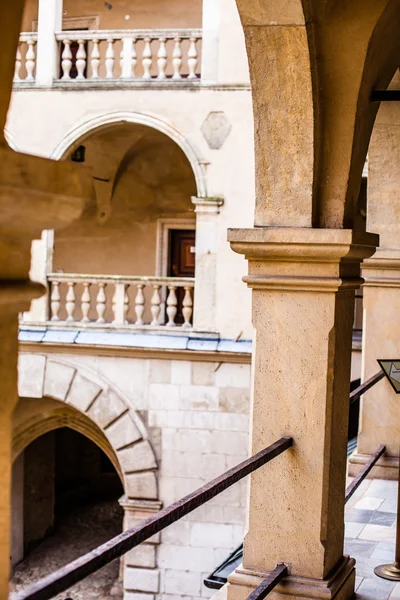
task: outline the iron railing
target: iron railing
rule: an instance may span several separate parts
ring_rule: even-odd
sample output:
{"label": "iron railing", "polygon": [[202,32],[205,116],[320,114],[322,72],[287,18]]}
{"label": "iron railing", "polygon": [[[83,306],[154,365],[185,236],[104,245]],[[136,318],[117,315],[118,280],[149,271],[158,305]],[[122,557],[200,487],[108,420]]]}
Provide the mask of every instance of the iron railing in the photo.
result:
{"label": "iron railing", "polygon": [[289,437],[283,437],[257,454],[239,464],[182,499],[163,509],[153,516],[145,520],[135,527],[117,536],[90,552],[54,572],[13,597],[13,600],[48,600],[95,572],[170,525],[204,504],[231,486],[284,452],[293,445],[293,439]]}
{"label": "iron railing", "polygon": [[[263,450],[224,473],[182,499],[163,509],[153,516],[143,521],[135,527],[113,538],[90,552],[61,568],[19,593],[13,596],[12,600],[49,600],[100,569],[204,504],[262,466],[266,464],[293,446],[293,437],[285,436]],[[247,600],[263,600],[289,572],[286,564],[280,563],[250,595]],[[345,504],[348,501],[386,450],[385,446],[381,445],[362,470],[354,479],[345,492]],[[377,373],[350,394],[350,403],[357,399],[385,376],[382,371]]]}

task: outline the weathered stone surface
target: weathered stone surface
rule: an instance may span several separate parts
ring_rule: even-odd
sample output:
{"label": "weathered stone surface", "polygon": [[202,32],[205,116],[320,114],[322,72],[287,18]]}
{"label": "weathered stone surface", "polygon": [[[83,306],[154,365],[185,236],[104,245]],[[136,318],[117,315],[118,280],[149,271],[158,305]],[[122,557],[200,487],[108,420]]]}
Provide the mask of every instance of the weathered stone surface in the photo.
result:
{"label": "weathered stone surface", "polygon": [[126,566],[124,569],[124,586],[126,590],[133,591],[150,592],[157,593],[159,590],[159,572],[156,570],[143,569]]}
{"label": "weathered stone surface", "polygon": [[156,565],[156,547],[152,544],[147,544],[142,543],[138,547],[131,550],[125,555],[124,559],[125,565],[129,566],[138,567],[154,568]]}
{"label": "weathered stone surface", "polygon": [[73,378],[76,372],[76,369],[70,366],[49,360],[48,359],[46,366],[44,386],[44,395],[63,401],[65,401],[66,398],[71,386]]}
{"label": "weathered stone surface", "polygon": [[74,406],[79,410],[85,413],[97,396],[98,396],[102,389],[98,384],[88,379],[77,372],[67,396],[66,402]]}
{"label": "weathered stone surface", "polygon": [[43,396],[44,375],[46,362],[46,357],[38,354],[20,354],[18,362],[18,393],[20,397],[24,397],[39,398]]}
{"label": "weathered stone surface", "polygon": [[118,451],[117,455],[120,465],[125,473],[131,473],[137,471],[141,471],[149,469],[156,468],[157,466],[153,451],[149,442],[147,441],[143,441]]}
{"label": "weathered stone surface", "polygon": [[220,111],[213,111],[209,113],[202,126],[201,129],[204,136],[210,149],[218,150],[222,147],[232,128],[232,126],[229,121],[224,112]]}
{"label": "weathered stone surface", "polygon": [[131,413],[126,412],[113,423],[105,430],[106,435],[114,449],[120,449],[139,440],[142,436],[132,419]]}
{"label": "weathered stone surface", "polygon": [[135,498],[156,499],[158,498],[157,489],[157,483],[156,474],[153,472],[145,472],[141,473],[132,473],[125,476],[125,491],[129,498]]}
{"label": "weathered stone surface", "polygon": [[99,397],[95,401],[87,412],[87,415],[103,429],[108,425],[115,420],[127,410],[126,406],[119,396],[116,395],[112,390],[108,390],[101,393]]}

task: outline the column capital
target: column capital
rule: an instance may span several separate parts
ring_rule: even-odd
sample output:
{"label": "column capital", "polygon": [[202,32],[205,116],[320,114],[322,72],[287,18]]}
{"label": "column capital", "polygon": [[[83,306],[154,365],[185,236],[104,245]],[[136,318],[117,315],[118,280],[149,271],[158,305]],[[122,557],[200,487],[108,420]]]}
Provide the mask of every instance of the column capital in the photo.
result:
{"label": "column capital", "polygon": [[201,198],[195,197],[191,198],[192,203],[195,207],[195,214],[203,214],[218,215],[220,211],[220,207],[224,204],[224,199],[220,197],[205,197]]}
{"label": "column capital", "polygon": [[356,289],[364,282],[360,276],[360,264],[362,260],[373,255],[379,242],[379,235],[349,230],[333,229],[259,227],[251,229],[228,229],[228,239],[234,251],[244,255],[249,262],[249,274],[244,279],[248,286],[256,289],[330,292]]}

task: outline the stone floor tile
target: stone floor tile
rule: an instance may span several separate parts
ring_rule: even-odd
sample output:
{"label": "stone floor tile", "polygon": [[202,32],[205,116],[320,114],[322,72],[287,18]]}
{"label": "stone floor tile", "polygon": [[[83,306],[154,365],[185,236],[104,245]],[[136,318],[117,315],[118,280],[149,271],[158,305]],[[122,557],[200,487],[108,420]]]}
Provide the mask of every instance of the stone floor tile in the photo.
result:
{"label": "stone floor tile", "polygon": [[357,591],[357,598],[359,597],[366,600],[388,600],[390,594],[393,590],[395,584],[391,582],[369,578],[365,578],[362,582]]}
{"label": "stone floor tile", "polygon": [[363,580],[363,578],[359,576],[356,576],[355,581],[355,591],[357,591],[357,590],[361,584]]}
{"label": "stone floor tile", "polygon": [[345,522],[345,537],[350,539],[355,538],[357,538],[365,526],[363,523],[359,523]]}
{"label": "stone floor tile", "polygon": [[377,544],[376,542],[370,542],[365,540],[355,539],[345,539],[344,549],[345,547],[345,553],[357,558],[362,557],[369,558],[373,553],[376,550]]}
{"label": "stone floor tile", "polygon": [[355,505],[354,507],[355,509],[366,510],[377,510],[382,503],[383,503],[385,499],[383,498],[365,496],[359,500]]}
{"label": "stone floor tile", "polygon": [[400,583],[396,583],[394,589],[391,594],[389,598],[391,600],[400,600]]}
{"label": "stone floor tile", "polygon": [[385,550],[390,551],[394,554],[395,550],[395,540],[391,541],[378,542],[377,549],[381,550]]}
{"label": "stone floor tile", "polygon": [[375,511],[371,510],[359,510],[355,508],[345,515],[345,522],[349,522],[360,523],[368,524],[373,516]]}
{"label": "stone floor tile", "polygon": [[391,527],[396,520],[396,514],[390,512],[376,511],[375,511],[370,520],[370,524],[380,525],[388,527]]}
{"label": "stone floor tile", "polygon": [[395,538],[395,529],[392,527],[386,527],[378,525],[371,524],[367,524],[363,529],[359,535],[359,539],[363,539],[367,540],[380,542],[381,541],[393,541]]}
{"label": "stone floor tile", "polygon": [[397,498],[392,498],[394,499],[385,499],[384,501],[377,510],[380,511],[386,512],[397,513]]}
{"label": "stone floor tile", "polygon": [[386,562],[393,562],[394,560],[394,552],[390,550],[384,550],[377,548],[376,548],[371,555],[371,558],[376,559],[379,561]]}

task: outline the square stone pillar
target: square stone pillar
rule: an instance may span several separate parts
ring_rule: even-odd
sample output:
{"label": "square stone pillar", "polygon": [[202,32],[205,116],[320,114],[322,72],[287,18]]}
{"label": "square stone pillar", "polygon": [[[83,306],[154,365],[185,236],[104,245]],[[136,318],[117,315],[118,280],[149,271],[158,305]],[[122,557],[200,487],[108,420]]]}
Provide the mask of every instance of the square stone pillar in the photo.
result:
{"label": "square stone pillar", "polygon": [[[156,550],[157,546],[160,542],[160,533],[155,535],[145,542],[127,552],[121,560],[121,570],[123,574],[124,592],[124,600],[154,600],[155,596],[159,591],[159,570],[157,569]],[[126,531],[137,525],[144,519],[148,518],[158,512],[162,507],[162,503],[157,501],[133,499],[123,496],[119,502],[125,511],[123,525],[123,530]]]}
{"label": "square stone pillar", "polygon": [[[400,358],[400,321],[399,317],[400,295],[400,250],[396,250],[380,252],[374,257],[363,264],[362,273],[364,278],[363,311],[362,379],[365,381],[380,370],[377,359]],[[362,397],[357,452],[349,458],[349,475],[356,475],[370,458],[380,444],[386,444],[386,452],[371,473],[374,478],[398,480],[400,428],[400,401],[386,378],[374,386]]]}
{"label": "square stone pillar", "polygon": [[195,272],[194,309],[193,321],[194,327],[198,329],[212,330],[216,328],[215,318],[216,314],[216,276],[217,226],[217,217],[223,204],[223,198],[200,198],[192,197],[192,202],[195,206],[196,220],[196,239]]}
{"label": "square stone pillar", "polygon": [[[368,166],[368,208],[367,213],[368,227],[380,234],[380,247],[375,256],[363,264],[362,273],[365,280],[363,300],[362,380],[365,381],[380,370],[377,359],[400,358],[400,320],[399,316],[400,296],[400,125],[400,106],[396,103],[383,103],[380,107],[370,144]],[[381,443],[388,449],[371,473],[372,477],[388,479],[398,479],[400,429],[400,402],[386,378],[374,386],[362,397],[357,452],[349,459],[349,474],[356,475]],[[394,78],[393,85],[400,89],[400,73]]]}
{"label": "square stone pillar", "polygon": [[54,78],[58,75],[59,64],[58,45],[55,36],[56,31],[62,31],[62,22],[63,0],[39,0],[38,13],[38,33],[37,52],[36,75],[36,83],[39,85],[51,86]]}
{"label": "square stone pillar", "polygon": [[228,238],[234,251],[244,254],[249,263],[249,274],[244,279],[253,290],[253,324],[255,328],[253,360],[252,436],[251,453],[256,453],[285,434],[294,437],[294,447],[251,476],[247,532],[245,537],[243,565],[230,576],[227,592],[230,600],[243,600],[277,564],[283,562],[288,565],[290,575],[271,595],[272,600],[332,598],[346,600],[352,598],[354,590],[354,560],[343,556],[344,524],[344,504],[354,291],[362,281],[359,275],[361,260],[372,255],[378,242],[378,236],[349,230],[262,227],[253,229],[230,230]]}

